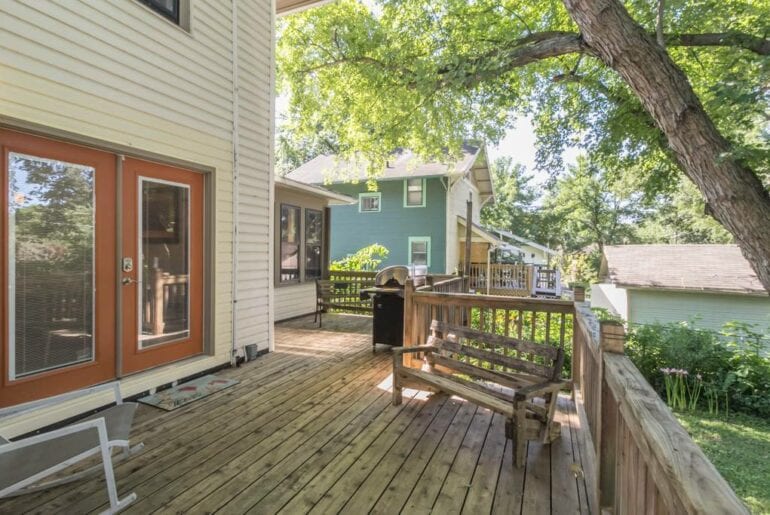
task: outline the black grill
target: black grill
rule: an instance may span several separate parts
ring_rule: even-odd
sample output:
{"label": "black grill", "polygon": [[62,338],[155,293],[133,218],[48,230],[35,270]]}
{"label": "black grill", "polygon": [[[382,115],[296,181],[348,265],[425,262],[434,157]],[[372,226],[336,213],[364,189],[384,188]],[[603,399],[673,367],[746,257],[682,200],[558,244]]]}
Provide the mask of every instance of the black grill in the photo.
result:
{"label": "black grill", "polygon": [[[394,346],[403,346],[404,299],[404,289],[406,281],[409,277],[415,275],[414,269],[410,275],[410,268],[405,266],[391,266],[380,271],[375,278],[375,286],[362,291],[362,297],[371,297],[373,301],[373,349],[378,343]],[[424,269],[418,271],[424,273]]]}

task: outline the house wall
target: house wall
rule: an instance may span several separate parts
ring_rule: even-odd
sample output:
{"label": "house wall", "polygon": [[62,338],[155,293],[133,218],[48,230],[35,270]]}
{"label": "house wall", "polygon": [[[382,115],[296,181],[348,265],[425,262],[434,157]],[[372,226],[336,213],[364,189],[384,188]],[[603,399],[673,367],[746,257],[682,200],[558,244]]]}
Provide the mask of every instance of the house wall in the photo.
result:
{"label": "house wall", "polygon": [[[211,182],[214,212],[210,234],[213,277],[209,288],[213,303],[213,336],[209,355],[197,357],[124,378],[121,382],[125,397],[230,361],[233,335],[232,285],[233,281],[233,210],[234,124],[240,132],[237,140],[239,188],[237,217],[239,222],[237,344],[255,343],[266,348],[271,340],[269,241],[271,229],[270,190],[272,151],[272,5],[265,0],[238,0],[238,71],[234,73],[232,3],[215,0],[193,0],[189,33],[134,0],[106,0],[91,2],[58,2],[41,0],[33,2],[0,1],[0,78],[0,123],[10,127],[44,127],[46,132],[68,134],[86,141],[99,140],[144,155],[148,153],[213,169]],[[75,405],[70,403],[46,410],[45,417],[4,420],[1,428],[5,436],[14,436],[101,403],[97,398]],[[240,89],[238,106],[234,108],[234,76]]]}
{"label": "house wall", "polygon": [[[409,264],[408,238],[427,236],[431,238],[431,259],[429,271],[433,273],[445,273],[445,269],[447,245],[445,225],[446,192],[440,178],[427,178],[426,183],[426,207],[404,207],[404,180],[379,181],[378,187],[381,192],[381,211],[373,213],[360,213],[358,204],[332,207],[330,260],[336,260],[374,243],[383,244],[390,252],[388,257],[381,266]],[[327,188],[357,199],[359,193],[367,192],[366,184],[335,184]]]}
{"label": "house wall", "polygon": [[612,313],[626,320],[628,319],[628,294],[626,289],[617,287],[613,284],[609,283],[600,283],[591,285],[590,298],[591,307],[601,308],[606,309]]}
{"label": "house wall", "polygon": [[[446,241],[451,243],[447,245],[446,264],[446,270],[451,274],[464,258],[464,254],[459,243],[465,239],[464,227],[458,224],[457,217],[467,218],[467,200],[472,197],[472,222],[479,224],[481,207],[478,191],[468,178],[456,178],[447,192],[446,233]],[[486,262],[486,256],[483,261]]]}
{"label": "house wall", "polygon": [[758,328],[770,334],[770,299],[766,296],[734,295],[696,292],[692,293],[665,291],[649,289],[628,289],[629,299],[628,320],[632,323],[644,323],[689,321],[697,317],[694,323],[696,327],[715,330],[721,329],[725,322],[735,320],[758,325]]}
{"label": "house wall", "polygon": [[517,243],[516,245],[521,248],[524,253],[523,259],[524,263],[528,264],[543,265],[547,265],[549,260],[549,255],[542,250],[532,246],[525,244]]}
{"label": "house wall", "polygon": [[[275,286],[274,294],[275,302],[275,320],[279,321],[315,312],[316,302],[315,280],[299,283],[281,284],[279,280],[280,268],[280,230],[276,227],[274,247],[275,277],[274,276]],[[275,219],[277,224],[280,219],[280,206],[284,203],[303,208],[309,208],[323,211],[327,204],[325,200],[318,197],[276,187],[275,192]],[[304,209],[301,216],[300,231],[304,236]]]}

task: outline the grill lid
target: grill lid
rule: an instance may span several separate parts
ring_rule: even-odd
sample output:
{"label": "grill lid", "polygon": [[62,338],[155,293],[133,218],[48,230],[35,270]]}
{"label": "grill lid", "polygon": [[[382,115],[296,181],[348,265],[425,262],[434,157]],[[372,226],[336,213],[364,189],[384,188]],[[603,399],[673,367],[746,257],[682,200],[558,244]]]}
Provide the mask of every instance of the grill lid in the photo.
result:
{"label": "grill lid", "polygon": [[377,274],[374,281],[375,287],[390,286],[398,286],[403,287],[405,284],[409,276],[409,270],[408,266],[396,265],[394,266],[386,267]]}

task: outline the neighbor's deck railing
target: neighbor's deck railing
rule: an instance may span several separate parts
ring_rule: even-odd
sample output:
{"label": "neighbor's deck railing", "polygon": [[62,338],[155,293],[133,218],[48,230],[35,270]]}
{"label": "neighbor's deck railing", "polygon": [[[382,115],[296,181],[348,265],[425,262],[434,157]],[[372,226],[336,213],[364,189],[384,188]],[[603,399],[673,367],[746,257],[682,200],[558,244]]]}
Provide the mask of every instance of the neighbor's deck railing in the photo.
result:
{"label": "neighbor's deck railing", "polygon": [[332,295],[329,302],[342,308],[335,308],[335,311],[340,312],[372,314],[372,309],[371,301],[368,299],[360,299],[360,291],[374,286],[374,280],[377,272],[351,271],[330,271],[328,278],[333,282]]}
{"label": "neighbor's deck railing", "polygon": [[[525,264],[498,264],[472,263],[470,267],[470,288],[481,293],[506,296],[525,297],[540,295],[545,295],[557,297],[561,295],[561,281],[560,272],[556,269],[548,269],[540,266]],[[464,267],[461,263],[460,268]]]}
{"label": "neighbor's deck railing", "polygon": [[[581,423],[591,436],[584,448],[584,460],[595,473],[586,476],[587,485],[593,494],[592,511],[598,513],[608,508],[615,513],[749,513],[745,507],[695,442],[689,436],[629,358],[623,354],[625,336],[623,326],[615,322],[598,322],[585,303],[576,301],[574,344],[572,362],[573,394]],[[576,300],[582,301],[583,292],[577,291]]]}

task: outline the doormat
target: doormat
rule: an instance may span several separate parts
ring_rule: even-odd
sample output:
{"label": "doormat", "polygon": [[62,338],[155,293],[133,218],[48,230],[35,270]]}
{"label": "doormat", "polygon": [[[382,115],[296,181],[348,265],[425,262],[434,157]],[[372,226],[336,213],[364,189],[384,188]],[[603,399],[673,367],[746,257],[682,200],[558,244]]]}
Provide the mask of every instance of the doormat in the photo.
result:
{"label": "doormat", "polygon": [[166,410],[171,411],[199,399],[235,385],[240,382],[237,380],[220,378],[214,375],[206,375],[168,389],[138,399],[139,402]]}

